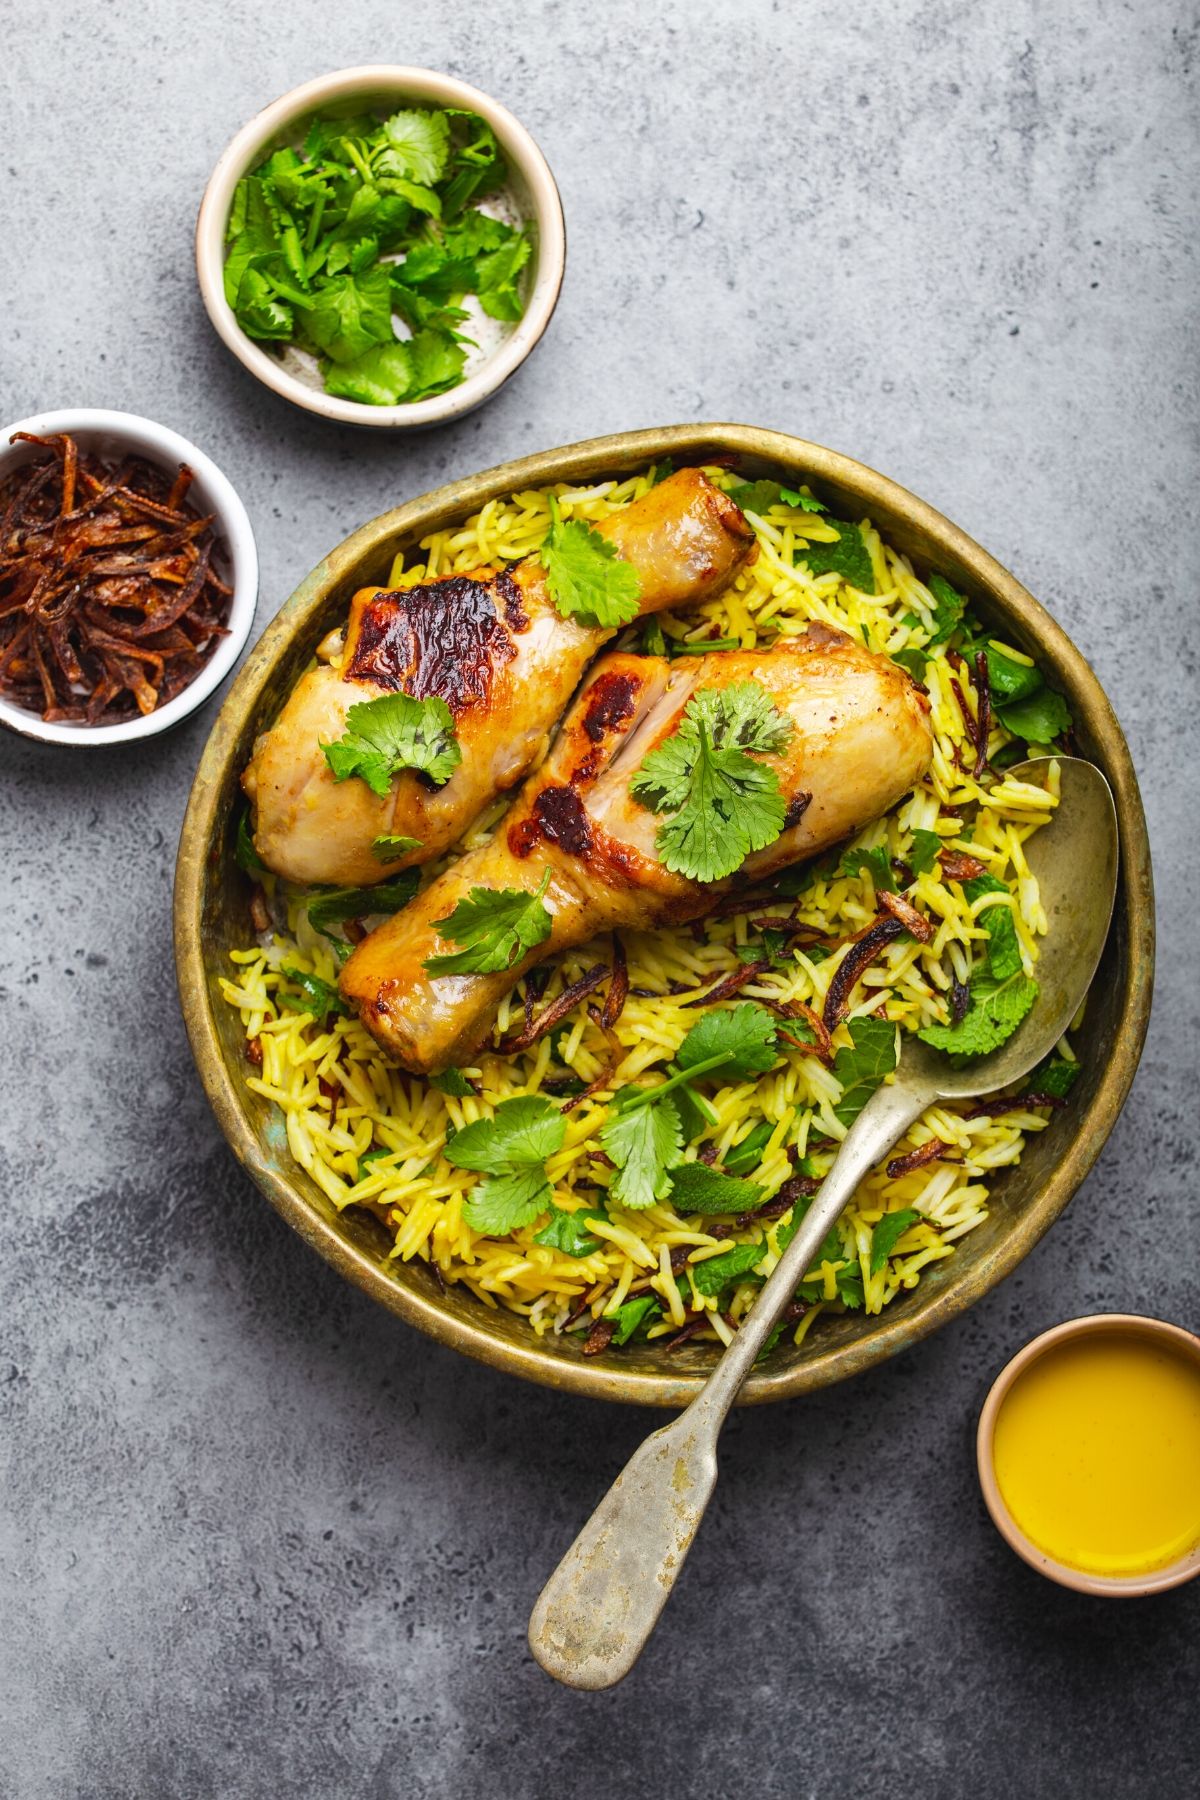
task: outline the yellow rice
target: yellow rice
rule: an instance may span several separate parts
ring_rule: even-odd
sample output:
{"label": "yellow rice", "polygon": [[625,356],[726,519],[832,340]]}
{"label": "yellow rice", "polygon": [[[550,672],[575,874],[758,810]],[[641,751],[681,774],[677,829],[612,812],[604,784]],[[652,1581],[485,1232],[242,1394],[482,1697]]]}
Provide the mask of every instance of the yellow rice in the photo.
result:
{"label": "yellow rice", "polygon": [[[615,1311],[632,1289],[655,1294],[662,1306],[648,1337],[670,1336],[701,1306],[709,1320],[698,1336],[726,1342],[758,1291],[748,1280],[722,1312],[689,1281],[689,1268],[739,1242],[766,1242],[758,1277],[771,1273],[782,1219],[717,1237],[703,1218],[690,1224],[665,1203],[637,1212],[610,1207],[611,1219],[590,1226],[601,1247],[580,1259],[534,1242],[544,1219],[499,1240],[473,1232],[462,1211],[475,1177],[450,1165],[441,1154],[447,1133],[490,1114],[500,1099],[539,1091],[554,1071],[591,1083],[611,1061],[612,1049],[584,1004],[575,1010],[555,1048],[549,1036],[512,1059],[483,1053],[465,1073],[481,1087],[480,1097],[449,1098],[390,1064],[356,1020],[337,1018],[328,1027],[275,1003],[284,962],[336,982],[337,966],[327,940],[311,928],[300,897],[279,886],[274,905],[289,926],[230,954],[237,972],[220,985],[262,1053],[261,1073],[247,1072],[247,1085],[281,1109],[292,1155],[337,1207],[363,1206],[383,1220],[394,1240],[392,1258],[433,1262],[445,1283],[464,1283],[483,1303],[523,1313],[538,1336]],[[893,1180],[880,1167],[864,1181],[840,1228],[842,1256],[811,1271],[825,1298],[807,1309],[792,1333],[798,1345],[825,1305],[838,1310],[837,1270],[858,1264],[867,1313],[876,1314],[986,1218],[990,1175],[1020,1158],[1027,1133],[1043,1130],[1050,1114],[1038,1108],[967,1119],[940,1107],[929,1110],[894,1154],[939,1137],[961,1161],[932,1163]],[[907,561],[860,521],[874,568],[876,595],[861,594],[832,573],[814,579],[791,559],[798,544],[836,536],[821,517],[777,505],[753,519],[761,553],[727,593],[684,616],[662,615],[663,630],[676,641],[735,636],[744,648],[801,633],[812,619],[845,629],[885,654],[926,645],[935,602]],[[955,759],[974,760],[943,648],[932,652],[926,675],[936,742],[930,774],[914,792],[855,841],[904,859],[916,828],[937,832],[946,847],[976,857],[1008,887],[1026,972],[1033,975],[1046,920],[1023,850],[1028,837],[1046,823],[1057,797],[1007,777],[976,782]],[[714,980],[742,966],[736,950],[755,935],[742,915],[708,924],[701,943],[686,929],[625,937],[631,994],[614,1031],[624,1056],[605,1087],[567,1113],[565,1146],[547,1164],[556,1205],[569,1211],[603,1204],[607,1170],[590,1159],[613,1089],[663,1067],[700,1014],[693,1002]],[[775,1126],[754,1179],[771,1196],[792,1173],[788,1150],[825,1172],[846,1129],[835,1115],[841,1084],[817,1058],[786,1046],[773,1072],[707,1091],[720,1123],[707,1134],[721,1158],[762,1119]],[[969,973],[973,950],[987,935],[978,910],[936,864],[907,894],[937,925],[930,943],[894,942],[866,972],[849,1017],[879,1011],[905,1031],[945,1019],[944,994]],[[547,489],[491,501],[465,524],[422,540],[423,559],[392,569],[394,586],[519,558],[537,550],[550,524]],[[777,904],[828,935],[844,939],[872,922],[877,910],[869,874],[817,874],[797,901]],[[819,1012],[841,953],[813,962],[798,948],[787,963],[744,985],[737,1000],[805,1001]],[[633,479],[554,489],[565,516],[596,521],[636,499],[651,485],[650,471]],[[921,1213],[880,1271],[870,1270],[871,1229],[885,1213],[908,1207]],[[608,953],[605,940],[564,956],[544,993],[547,1000]],[[485,841],[505,808],[502,801],[466,836],[464,848]],[[500,1009],[501,1031],[522,1017],[523,984]],[[973,712],[977,702],[966,664],[957,677]],[[689,1263],[673,1276],[670,1252],[683,1246]],[[993,726],[992,755],[1009,740]],[[387,1152],[364,1168],[360,1161],[372,1148]],[[834,1035],[835,1048],[850,1041],[844,1024]],[[712,478],[728,488],[734,479],[713,468]]]}

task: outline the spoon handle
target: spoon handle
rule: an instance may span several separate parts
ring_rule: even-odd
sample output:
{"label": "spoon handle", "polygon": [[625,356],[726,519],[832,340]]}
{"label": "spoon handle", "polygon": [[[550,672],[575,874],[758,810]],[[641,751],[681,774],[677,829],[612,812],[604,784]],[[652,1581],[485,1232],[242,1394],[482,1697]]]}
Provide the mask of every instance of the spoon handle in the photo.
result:
{"label": "spoon handle", "polygon": [[529,1642],[535,1659],[551,1676],[572,1687],[593,1690],[612,1686],[629,1672],[650,1636],[694,1538],[717,1478],[716,1443],[723,1421],[779,1317],[811,1265],[817,1251],[864,1177],[933,1099],[925,1082],[905,1082],[902,1074],[895,1084],[876,1091],[852,1126],[820,1190],[745,1321],[696,1398],[679,1417],[650,1436],[633,1455],[546,1583],[530,1617]]}

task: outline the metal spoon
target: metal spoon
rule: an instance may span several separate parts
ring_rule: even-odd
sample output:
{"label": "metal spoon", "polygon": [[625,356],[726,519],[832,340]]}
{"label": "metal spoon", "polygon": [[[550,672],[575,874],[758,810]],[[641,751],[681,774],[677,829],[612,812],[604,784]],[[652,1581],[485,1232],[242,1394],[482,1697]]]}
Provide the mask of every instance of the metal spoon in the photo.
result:
{"label": "metal spoon", "polygon": [[[1053,1049],[1079,1008],[1098,964],[1110,921],[1117,879],[1118,839],[1115,810],[1108,784],[1093,764],[1060,757],[1061,800],[1052,823],[1029,840],[1027,853],[1049,923],[1037,969],[1039,996],[1029,1016],[1002,1047],[962,1069],[909,1035],[895,1081],[877,1090],[852,1126],[816,1198],[740,1329],[696,1398],[679,1417],[650,1436],[632,1457],[547,1582],[532,1612],[528,1638],[535,1658],[548,1673],[569,1686],[590,1690],[611,1686],[627,1675],[649,1638],[697,1531],[717,1477],[716,1444],[722,1424],[773,1327],[862,1179],[933,1102],[986,1096],[1022,1078]],[[1010,776],[1037,783],[1049,760],[1041,758],[1010,769]]]}

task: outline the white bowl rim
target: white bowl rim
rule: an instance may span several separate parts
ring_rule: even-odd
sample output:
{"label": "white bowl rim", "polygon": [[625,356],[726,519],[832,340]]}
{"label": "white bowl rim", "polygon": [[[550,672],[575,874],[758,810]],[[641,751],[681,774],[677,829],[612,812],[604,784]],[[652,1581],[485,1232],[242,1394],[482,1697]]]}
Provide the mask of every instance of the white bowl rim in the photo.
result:
{"label": "white bowl rim", "polygon": [[[271,390],[318,416],[340,422],[386,429],[415,428],[447,422],[472,410],[500,388],[532,352],[546,330],[558,300],[565,267],[565,223],[560,195],[546,158],[527,128],[506,108],[479,89],[453,76],[416,66],[381,64],[356,66],[311,79],[269,103],[235,134],[218,160],[202,197],[196,228],[196,266],[203,302],[217,334],[242,364]],[[474,111],[491,126],[529,186],[538,234],[538,271],[523,317],[496,352],[454,389],[422,401],[378,408],[305,386],[241,330],[223,292],[224,236],[234,189],[264,143],[299,115],[373,88],[392,88],[400,96]]]}
{"label": "white bowl rim", "polygon": [[99,408],[71,408],[38,413],[13,422],[0,432],[0,472],[18,447],[8,442],[16,431],[42,437],[65,433],[105,433],[141,448],[150,460],[188,464],[217,516],[215,528],[225,543],[234,577],[226,637],[222,638],[197,676],[165,706],[129,721],[92,725],[44,721],[40,715],[0,697],[0,724],[23,737],[82,749],[148,738],[171,729],[200,707],[231,672],[250,634],[255,615],[259,575],[256,542],[246,509],[233,486],[209,456],[175,430],[143,416],[119,410]]}

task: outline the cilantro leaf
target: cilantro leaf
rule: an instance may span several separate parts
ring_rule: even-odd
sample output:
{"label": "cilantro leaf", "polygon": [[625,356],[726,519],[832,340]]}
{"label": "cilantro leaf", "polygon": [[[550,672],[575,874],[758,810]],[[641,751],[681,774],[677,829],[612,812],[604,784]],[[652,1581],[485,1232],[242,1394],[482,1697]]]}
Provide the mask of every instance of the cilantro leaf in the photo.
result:
{"label": "cilantro leaf", "polygon": [[584,624],[608,630],[626,623],[637,615],[642,588],[640,579],[632,565],[619,556],[614,545],[582,521],[561,522],[557,500],[551,497],[551,527],[539,553],[546,572],[548,591],[563,618],[576,617]]}
{"label": "cilantro leaf", "polygon": [[936,867],[942,841],[938,833],[922,828],[915,828],[912,834],[912,843],[907,860],[915,876],[931,871]]}
{"label": "cilantro leaf", "polygon": [[731,500],[743,511],[750,511],[760,515],[764,514],[770,506],[781,503],[811,513],[821,513],[828,510],[823,503],[809,495],[783,486],[778,482],[767,479],[762,479],[746,483],[727,491]]}
{"label": "cilantro leaf", "polygon": [[412,900],[420,883],[416,870],[403,872],[392,880],[366,887],[329,889],[318,892],[307,902],[308,918],[314,929],[328,936],[330,926],[350,919],[383,914],[392,915]]}
{"label": "cilantro leaf", "polygon": [[885,1214],[875,1225],[872,1232],[870,1256],[870,1272],[873,1276],[884,1267],[899,1240],[911,1226],[917,1223],[923,1215],[917,1210],[910,1207]]}
{"label": "cilantro leaf", "polygon": [[869,874],[875,891],[896,891],[898,885],[892,869],[890,854],[886,844],[869,849],[861,848],[853,849],[844,855],[839,870],[839,875]]}
{"label": "cilantro leaf", "polygon": [[852,1045],[838,1050],[834,1056],[833,1073],[843,1086],[842,1096],[833,1109],[840,1122],[847,1126],[854,1122],[870,1097],[897,1065],[895,1025],[873,1016],[851,1019],[848,1024]]}
{"label": "cilantro leaf", "polygon": [[239,815],[235,838],[235,860],[244,873],[255,879],[266,873],[266,867],[255,850],[250,824],[250,814],[244,808]]}
{"label": "cilantro leaf", "polygon": [[766,1196],[761,1188],[752,1182],[717,1171],[700,1161],[680,1163],[672,1174],[670,1200],[679,1214],[726,1214],[753,1211],[765,1203]]}
{"label": "cilantro leaf", "polygon": [[1029,1012],[1038,995],[1038,984],[1022,974],[1013,975],[999,985],[987,978],[974,978],[969,985],[971,1005],[958,1025],[933,1025],[921,1028],[917,1036],[935,1048],[958,1055],[973,1057],[986,1054],[1008,1039]]}
{"label": "cilantro leaf", "polygon": [[280,1004],[291,1011],[311,1013],[319,1024],[331,1014],[348,1017],[349,1009],[333,986],[314,974],[309,974],[291,965],[283,965],[279,971],[285,979],[300,989],[299,997],[280,991],[277,997]]}
{"label": "cilantro leaf", "polygon": [[[1002,982],[1019,973],[1023,965],[1014,916],[1010,905],[994,905],[977,913],[976,922],[988,932],[987,973],[993,981]],[[988,894],[999,894],[1009,899],[1009,890],[1004,882],[987,873],[964,883],[964,892],[968,900],[973,902]]]}
{"label": "cilantro leaf", "polygon": [[769,1072],[778,1058],[775,1020],[764,1008],[752,1002],[744,1002],[731,1009],[706,1012],[683,1040],[676,1055],[676,1064],[680,1070],[691,1072],[692,1076],[720,1071],[724,1075],[742,1077]]}
{"label": "cilantro leaf", "polygon": [[990,690],[993,706],[1000,707],[1028,698],[1043,685],[1042,678],[1036,667],[1018,663],[1004,654],[991,642],[985,648]]}
{"label": "cilantro leaf", "polygon": [[966,606],[966,600],[940,574],[933,574],[926,585],[934,601],[934,619],[929,644],[930,649],[947,641],[961,622]]}
{"label": "cilantro leaf", "polygon": [[670,815],[656,835],[656,849],[665,867],[692,880],[711,883],[732,873],[751,853],[772,843],[783,829],[786,806],[776,773],[752,758],[782,751],[793,736],[793,723],[756,682],[742,682],[723,689],[701,689],[689,700],[675,733],[644,758],[629,787],[632,796],[653,811]]}
{"label": "cilantro leaf", "polygon": [[549,886],[551,872],[548,865],[536,890],[472,888],[467,898],[458,901],[451,914],[433,922],[441,936],[463,946],[459,951],[432,955],[422,966],[433,975],[496,973],[512,967],[524,953],[546,940],[552,931],[552,917],[541,901]]}
{"label": "cilantro leaf", "polygon": [[414,383],[413,357],[410,343],[393,342],[373,346],[350,360],[333,366],[327,372],[325,382],[326,392],[371,405],[395,405],[407,396]]}
{"label": "cilantro leaf", "polygon": [[743,1176],[757,1169],[761,1163],[762,1155],[776,1127],[768,1120],[763,1120],[751,1130],[741,1142],[724,1155],[723,1164],[725,1171],[736,1176]]}
{"label": "cilantro leaf", "polygon": [[516,321],[522,316],[523,306],[517,281],[532,253],[532,244],[527,234],[514,234],[508,241],[480,258],[476,267],[475,288],[482,309],[488,316],[503,321]]}
{"label": "cilantro leaf", "polygon": [[407,768],[419,769],[438,785],[444,785],[463,758],[449,708],[443,700],[435,696],[419,700],[399,692],[349,707],[346,720],[347,730],[339,740],[321,746],[336,782],[358,775],[381,799],[387,796],[393,775]]}
{"label": "cilantro leaf", "polygon": [[903,668],[917,683],[923,683],[928,665],[929,657],[924,650],[916,647],[908,647],[892,653],[891,660]]}
{"label": "cilantro leaf", "polygon": [[452,1067],[428,1077],[429,1085],[442,1094],[453,1097],[464,1097],[472,1094],[474,1090],[469,1080],[457,1069]]}
{"label": "cilantro leaf", "polygon": [[766,1254],[766,1245],[761,1244],[737,1245],[717,1256],[689,1265],[689,1273],[697,1293],[710,1297],[716,1297],[755,1270]]}
{"label": "cilantro leaf", "polygon": [[407,347],[411,355],[413,371],[413,386],[410,397],[415,400],[445,391],[459,382],[465,362],[465,350],[452,333],[444,328],[430,326],[416,332]]}
{"label": "cilantro leaf", "polygon": [[853,523],[832,518],[828,522],[840,534],[835,542],[797,544],[794,559],[805,564],[814,578],[833,571],[862,594],[875,595],[876,587],[872,560],[860,527]]}
{"label": "cilantro leaf", "polygon": [[242,275],[237,295],[236,316],[239,324],[249,337],[259,341],[290,341],[295,332],[294,312],[276,297],[275,290],[262,272],[254,267],[247,267]]}
{"label": "cilantro leaf", "polygon": [[1052,688],[1042,687],[1029,697],[998,708],[998,715],[1005,729],[1027,743],[1050,744],[1072,726],[1072,716],[1063,696]]}
{"label": "cilantro leaf", "polygon": [[400,110],[383,122],[383,133],[388,147],[380,163],[386,163],[388,171],[406,177],[419,184],[429,186],[437,182],[444,173],[449,154],[449,120],[443,111]]}
{"label": "cilantro leaf", "polygon": [[624,1346],[641,1326],[647,1326],[652,1322],[651,1315],[662,1310],[661,1304],[653,1294],[639,1296],[627,1301],[613,1313],[607,1313],[603,1316],[616,1320],[616,1329],[610,1342],[617,1347]]}
{"label": "cilantro leaf", "polygon": [[359,275],[348,273],[336,275],[315,290],[310,308],[305,314],[304,323],[306,336],[335,363],[350,363],[377,344],[391,344],[394,340],[391,316],[391,276],[387,266],[379,265]]}
{"label": "cilantro leaf", "polygon": [[583,1210],[571,1213],[552,1204],[548,1224],[535,1235],[534,1242],[555,1249],[568,1256],[582,1258],[589,1256],[602,1247],[603,1240],[597,1238],[588,1231],[588,1224],[595,1221],[608,1222],[605,1212]]}
{"label": "cilantro leaf", "polygon": [[683,1136],[678,1110],[668,1096],[653,1104],[617,1114],[598,1133],[601,1146],[617,1167],[609,1191],[612,1199],[628,1209],[643,1209],[667,1197],[670,1189],[669,1170],[680,1162]]}
{"label": "cilantro leaf", "polygon": [[384,833],[374,839],[371,846],[372,853],[380,862],[387,862],[405,855],[422,847],[422,840],[400,834]]}
{"label": "cilantro leaf", "polygon": [[566,1120],[544,1096],[519,1096],[499,1103],[493,1118],[477,1120],[460,1131],[445,1145],[444,1156],[452,1166],[486,1174],[488,1178],[475,1186],[464,1208],[464,1217],[472,1229],[501,1236],[531,1222],[550,1205],[551,1188],[544,1169],[545,1159],[563,1147]]}

